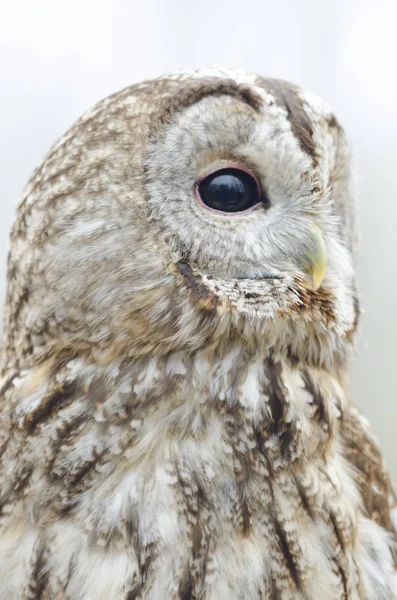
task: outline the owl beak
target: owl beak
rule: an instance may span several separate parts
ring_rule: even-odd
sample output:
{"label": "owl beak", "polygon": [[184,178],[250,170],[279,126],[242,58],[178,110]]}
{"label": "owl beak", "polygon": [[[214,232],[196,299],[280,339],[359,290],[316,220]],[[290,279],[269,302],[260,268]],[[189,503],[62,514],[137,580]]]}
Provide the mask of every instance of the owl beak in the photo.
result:
{"label": "owl beak", "polygon": [[315,224],[311,224],[311,245],[305,256],[306,260],[306,270],[312,277],[312,288],[315,292],[320,286],[326,273],[327,263],[327,251],[323,235],[320,228]]}

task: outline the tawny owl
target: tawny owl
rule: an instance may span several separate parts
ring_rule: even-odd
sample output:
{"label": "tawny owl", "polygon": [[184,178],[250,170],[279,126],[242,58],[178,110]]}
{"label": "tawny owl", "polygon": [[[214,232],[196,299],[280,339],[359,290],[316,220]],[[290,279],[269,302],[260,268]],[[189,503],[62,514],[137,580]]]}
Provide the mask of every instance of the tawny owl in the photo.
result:
{"label": "tawny owl", "polygon": [[394,550],[394,496],[375,440],[347,393],[348,369],[359,316],[355,274],[356,247],[354,193],[348,146],[341,125],[323,102],[289,83],[236,71],[203,70],[177,73],[125,89],[96,105],[55,144],[28,183],[11,236],[2,362],[0,434],[0,600],[383,600],[397,598]]}

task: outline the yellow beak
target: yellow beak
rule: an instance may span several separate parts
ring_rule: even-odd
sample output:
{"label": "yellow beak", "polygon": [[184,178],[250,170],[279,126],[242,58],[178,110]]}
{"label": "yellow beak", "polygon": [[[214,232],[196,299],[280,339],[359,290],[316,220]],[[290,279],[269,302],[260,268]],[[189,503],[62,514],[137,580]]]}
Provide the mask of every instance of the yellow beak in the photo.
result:
{"label": "yellow beak", "polygon": [[325,275],[327,266],[327,251],[324,239],[320,228],[315,224],[311,224],[312,244],[306,255],[307,261],[306,271],[312,275],[313,290],[317,290],[320,286]]}

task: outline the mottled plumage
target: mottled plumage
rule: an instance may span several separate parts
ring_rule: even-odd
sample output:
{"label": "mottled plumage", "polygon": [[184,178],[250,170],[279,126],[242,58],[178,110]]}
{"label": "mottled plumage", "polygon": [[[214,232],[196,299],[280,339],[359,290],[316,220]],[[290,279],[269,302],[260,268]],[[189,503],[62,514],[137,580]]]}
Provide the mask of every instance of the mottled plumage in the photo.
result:
{"label": "mottled plumage", "polygon": [[[28,183],[11,236],[2,361],[0,435],[0,600],[391,600],[397,598],[395,563],[394,497],[376,441],[348,395],[348,370],[359,317],[355,275],[356,236],[353,180],[348,146],[342,129],[326,104],[291,84],[241,72],[209,69],[175,74],[127,88],[96,105],[55,144]],[[195,184],[202,177],[230,165],[255,173],[269,203],[242,214],[215,213],[196,201]],[[320,232],[328,253],[327,272],[319,288],[311,277],[314,231]]]}

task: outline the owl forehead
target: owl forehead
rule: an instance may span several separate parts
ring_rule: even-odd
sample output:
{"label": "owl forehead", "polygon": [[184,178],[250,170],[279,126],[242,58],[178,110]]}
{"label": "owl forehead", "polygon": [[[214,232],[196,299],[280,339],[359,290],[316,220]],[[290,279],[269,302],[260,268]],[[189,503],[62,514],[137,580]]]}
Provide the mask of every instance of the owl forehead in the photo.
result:
{"label": "owl forehead", "polygon": [[163,124],[169,122],[175,114],[199,102],[206,97],[228,96],[242,102],[259,116],[273,107],[273,114],[284,119],[294,136],[300,148],[313,162],[315,168],[321,157],[322,140],[330,133],[338,133],[341,128],[332,112],[322,100],[293,84],[282,80],[267,78],[241,71],[207,69],[198,71],[183,71],[175,74],[161,84],[162,90],[160,105],[161,106],[150,132],[156,134]]}

